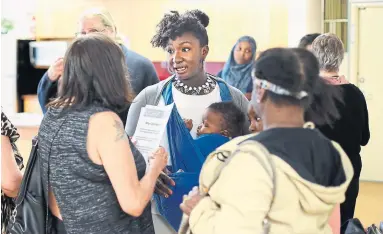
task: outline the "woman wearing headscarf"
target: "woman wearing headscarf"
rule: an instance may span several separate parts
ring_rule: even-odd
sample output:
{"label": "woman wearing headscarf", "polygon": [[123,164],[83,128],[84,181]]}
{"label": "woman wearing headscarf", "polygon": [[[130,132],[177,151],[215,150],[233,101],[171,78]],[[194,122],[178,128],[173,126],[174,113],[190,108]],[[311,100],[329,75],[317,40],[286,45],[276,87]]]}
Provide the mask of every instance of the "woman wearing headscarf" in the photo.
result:
{"label": "woman wearing headscarf", "polygon": [[229,84],[235,87],[245,94],[248,99],[250,99],[253,85],[252,83],[251,72],[254,66],[256,50],[256,43],[253,37],[247,36],[241,36],[236,43],[232,49],[229,57],[227,61],[224,66],[223,70],[218,73],[217,76],[222,78]]}

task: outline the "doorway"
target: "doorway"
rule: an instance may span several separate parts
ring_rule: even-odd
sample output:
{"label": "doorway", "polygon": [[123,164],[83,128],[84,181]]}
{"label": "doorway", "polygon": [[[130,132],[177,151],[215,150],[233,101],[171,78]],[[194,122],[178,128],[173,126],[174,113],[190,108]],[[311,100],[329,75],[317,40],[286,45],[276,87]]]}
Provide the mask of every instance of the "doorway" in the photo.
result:
{"label": "doorway", "polygon": [[363,163],[363,168],[361,174],[361,180],[370,181],[376,181],[383,182],[383,101],[383,45],[382,41],[383,35],[383,29],[382,25],[383,19],[383,5],[369,5],[365,6],[358,6],[354,11],[357,15],[355,23],[356,29],[354,29],[355,43],[354,47],[355,51],[352,56],[354,61],[352,64],[357,67],[354,71],[355,83],[364,94],[366,100],[369,113],[370,141],[367,146],[362,148],[361,156]]}

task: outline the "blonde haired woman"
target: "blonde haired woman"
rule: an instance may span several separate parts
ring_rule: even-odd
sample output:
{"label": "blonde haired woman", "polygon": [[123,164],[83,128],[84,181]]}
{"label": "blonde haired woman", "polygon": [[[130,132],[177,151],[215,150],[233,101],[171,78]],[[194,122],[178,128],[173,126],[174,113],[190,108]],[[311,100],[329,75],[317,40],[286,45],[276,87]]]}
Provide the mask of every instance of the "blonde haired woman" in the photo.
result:
{"label": "blonde haired woman", "polygon": [[338,110],[342,117],[332,125],[327,124],[318,126],[318,129],[328,138],[339,143],[347,154],[353,166],[354,171],[354,175],[346,193],[346,201],[340,205],[340,212],[342,228],[341,234],[346,231],[348,220],[354,218],[354,212],[359,191],[359,179],[362,166],[362,162],[360,154],[361,146],[366,146],[370,139],[369,118],[367,104],[364,96],[360,89],[356,86],[348,83],[344,76],[339,73],[339,69],[344,57],[344,47],[342,42],[335,34],[324,34],[317,37],[312,44],[312,51],[319,61],[320,71],[321,77],[341,91],[344,99],[344,105],[339,105]]}
{"label": "blonde haired woman", "polygon": [[[127,48],[122,43],[121,37],[118,34],[116,25],[110,13],[104,9],[100,8],[93,8],[84,12],[80,17],[78,25],[78,30],[75,34],[76,36],[80,36],[92,33],[96,33],[98,32],[106,35],[114,39],[119,43],[124,54],[130,77],[130,83],[135,94],[139,93],[146,87],[158,83],[159,80],[154,67],[150,60]],[[57,92],[57,83],[61,76],[63,71],[63,58],[60,58],[53,63],[40,81],[38,87],[38,92],[37,90],[40,105],[44,113],[46,112],[46,105],[52,97],[55,97]],[[121,113],[119,115],[125,126],[127,115],[127,109]]]}

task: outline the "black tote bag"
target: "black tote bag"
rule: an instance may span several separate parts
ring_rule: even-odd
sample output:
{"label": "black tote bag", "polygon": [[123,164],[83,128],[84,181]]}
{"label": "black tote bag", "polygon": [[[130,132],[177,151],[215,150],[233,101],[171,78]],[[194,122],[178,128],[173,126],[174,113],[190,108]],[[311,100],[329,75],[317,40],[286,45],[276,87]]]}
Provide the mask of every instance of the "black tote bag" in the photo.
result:
{"label": "black tote bag", "polygon": [[[48,216],[49,209],[48,208],[48,202],[45,198],[45,191],[42,179],[42,172],[40,167],[41,163],[41,159],[38,153],[38,138],[37,136],[32,139],[32,147],[29,160],[25,170],[24,176],[21,184],[19,193],[15,203],[15,208],[10,219],[6,233],[11,234],[44,234],[48,233],[48,228],[47,226],[49,217]],[[51,151],[53,142],[59,131],[67,118],[64,118],[58,126],[54,135],[50,142],[50,149]],[[48,166],[49,164],[50,152],[49,151],[48,160]],[[49,166],[48,168],[48,177],[49,175]]]}
{"label": "black tote bag", "polygon": [[21,183],[19,194],[15,202],[15,208],[12,213],[6,232],[10,234],[44,234],[46,231],[46,226],[47,204],[44,196],[44,192],[40,170],[40,159],[37,154],[38,142],[37,136],[32,141],[32,148],[30,154],[29,160],[26,167],[23,179]]}

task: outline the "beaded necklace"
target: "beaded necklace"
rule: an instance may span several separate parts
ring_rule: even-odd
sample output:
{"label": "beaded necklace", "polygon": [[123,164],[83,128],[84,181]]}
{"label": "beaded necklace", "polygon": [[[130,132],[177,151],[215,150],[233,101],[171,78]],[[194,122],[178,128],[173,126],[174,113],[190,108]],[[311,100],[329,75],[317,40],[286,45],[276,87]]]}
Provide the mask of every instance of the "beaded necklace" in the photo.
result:
{"label": "beaded necklace", "polygon": [[188,95],[202,95],[210,93],[216,86],[217,85],[215,81],[208,76],[207,77],[206,83],[200,86],[194,87],[189,86],[185,84],[180,80],[176,77],[175,78],[174,83],[174,87],[181,92]]}

